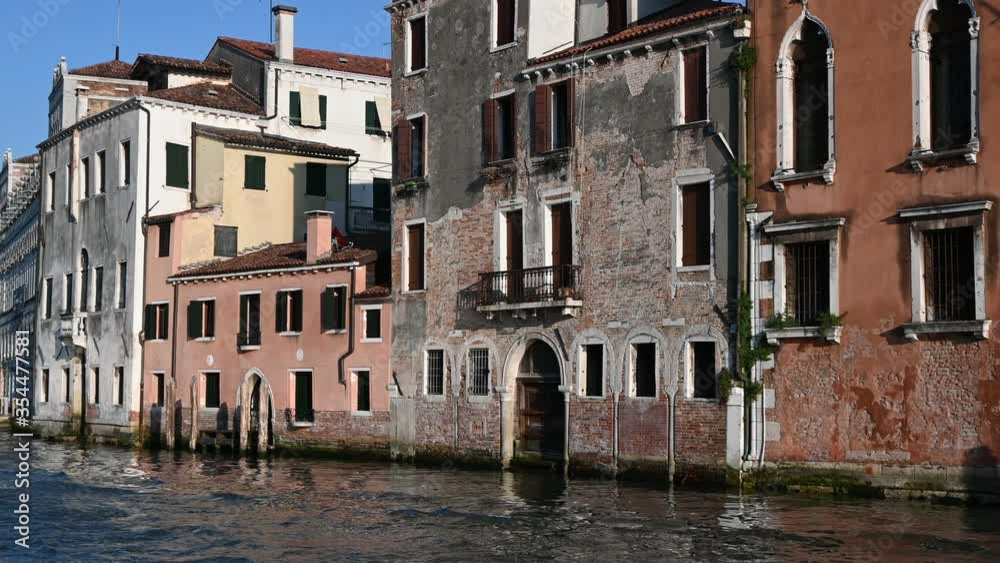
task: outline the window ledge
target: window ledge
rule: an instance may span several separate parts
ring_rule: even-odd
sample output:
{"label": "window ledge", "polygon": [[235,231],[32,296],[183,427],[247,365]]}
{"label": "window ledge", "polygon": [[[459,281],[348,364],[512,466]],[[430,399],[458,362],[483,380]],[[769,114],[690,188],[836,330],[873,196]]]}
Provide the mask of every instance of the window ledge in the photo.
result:
{"label": "window ledge", "polygon": [[191,191],[189,187],[183,187],[177,186],[163,185],[164,190],[165,189],[174,190],[187,192]]}
{"label": "window ledge", "polygon": [[427,289],[422,289],[420,290],[407,290],[401,291],[401,294],[405,296],[419,296],[427,293]]}
{"label": "window ledge", "polygon": [[375,339],[364,338],[359,341],[363,344],[373,344],[382,343],[383,339],[379,338]]}
{"label": "window ledge", "polygon": [[633,396],[628,396],[627,399],[632,400],[646,402],[656,402],[660,399],[657,397]]}
{"label": "window ledge", "polygon": [[239,346],[239,350],[242,351],[256,351],[261,350],[262,347],[259,345],[256,345],[252,346]]}
{"label": "window ledge", "polygon": [[803,182],[809,180],[821,179],[825,184],[830,185],[834,183],[835,169],[830,164],[822,169],[804,172],[797,172],[793,170],[782,170],[776,171],[770,180],[778,191],[785,192],[785,184],[792,183]]}
{"label": "window ledge", "polygon": [[422,68],[415,70],[411,70],[404,73],[404,78],[415,77],[426,73],[428,69],[426,66]]}
{"label": "window ledge", "polygon": [[291,424],[293,428],[311,428],[315,426],[315,423],[310,421],[295,421]]}
{"label": "window ledge", "polygon": [[202,337],[194,339],[197,342],[207,343],[214,342],[216,339],[214,337]]}
{"label": "window ledge", "polygon": [[324,331],[323,335],[329,335],[333,336],[338,335],[343,335],[347,333],[347,329],[333,329],[335,330],[330,330]]}
{"label": "window ledge", "polygon": [[679,123],[674,126],[674,130],[699,129],[707,127],[711,124],[711,120],[705,119],[691,122]]}
{"label": "window ledge", "polygon": [[917,149],[915,148],[907,158],[907,163],[913,172],[924,172],[925,165],[947,160],[962,160],[968,165],[976,165],[978,161],[978,155],[979,149],[978,142],[973,142],[968,145],[960,148],[937,152],[930,150]]}
{"label": "window ledge", "polygon": [[285,331],[287,332],[282,332],[278,333],[279,336],[284,337],[300,337],[302,333],[299,331]]}
{"label": "window ledge", "polygon": [[711,270],[711,265],[700,265],[696,266],[678,266],[678,273],[701,272],[706,272]]}
{"label": "window ledge", "polygon": [[423,396],[425,401],[429,402],[438,403],[442,403],[446,401],[446,395],[431,395],[424,393]]}
{"label": "window ledge", "polygon": [[553,149],[540,153],[536,153],[532,158],[533,163],[554,161],[562,159],[568,159],[569,155],[573,148],[570,146],[568,147],[564,147]]}
{"label": "window ledge", "polygon": [[904,335],[908,341],[915,342],[919,341],[922,335],[933,335],[964,334],[971,335],[979,339],[989,339],[992,320],[976,320],[974,321],[952,321],[912,323],[903,326]]}
{"label": "window ledge", "polygon": [[501,45],[494,46],[489,49],[491,54],[497,53],[511,49],[517,47],[519,43],[516,41],[514,41],[509,43]]}
{"label": "window ledge", "polygon": [[765,333],[768,344],[775,346],[779,346],[782,340],[822,338],[831,343],[840,344],[843,330],[843,327],[836,327],[829,331],[825,331],[819,327],[793,327],[781,329],[765,329]]}
{"label": "window ledge", "polygon": [[493,398],[489,395],[472,395],[470,394],[467,399],[469,403],[489,403],[493,401]]}
{"label": "window ledge", "polygon": [[591,402],[595,403],[599,402],[603,402],[607,400],[607,396],[595,396],[577,395],[577,399],[582,402]]}
{"label": "window ledge", "polygon": [[370,411],[352,411],[352,413],[351,413],[353,417],[370,417],[374,414]]}

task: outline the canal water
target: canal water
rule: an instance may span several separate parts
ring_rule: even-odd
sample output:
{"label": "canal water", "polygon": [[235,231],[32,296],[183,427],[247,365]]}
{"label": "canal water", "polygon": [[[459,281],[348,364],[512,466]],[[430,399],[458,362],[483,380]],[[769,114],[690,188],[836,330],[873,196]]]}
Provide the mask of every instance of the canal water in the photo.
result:
{"label": "canal water", "polygon": [[350,463],[289,457],[266,461],[238,460],[223,456],[182,453],[138,453],[112,448],[79,449],[70,445],[33,442],[30,478],[30,550],[14,546],[15,472],[13,439],[6,433],[0,437],[0,514],[3,529],[0,561],[481,561],[665,561],[790,560],[890,561],[903,559],[929,561],[1000,560],[1000,510],[896,501],[843,500],[792,495],[771,496],[706,493],[625,484],[607,480],[568,480],[552,475],[461,471],[447,466],[433,469],[374,463]]}

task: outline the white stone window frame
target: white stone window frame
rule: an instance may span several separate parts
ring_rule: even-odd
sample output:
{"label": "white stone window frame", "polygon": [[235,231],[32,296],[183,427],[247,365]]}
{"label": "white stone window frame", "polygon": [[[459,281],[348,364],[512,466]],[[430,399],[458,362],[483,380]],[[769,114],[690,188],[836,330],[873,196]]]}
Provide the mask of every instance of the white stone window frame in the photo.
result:
{"label": "white stone window frame", "polygon": [[[464,352],[464,358],[466,378],[465,387],[467,399],[469,403],[485,402],[489,402],[493,400],[492,395],[494,391],[494,382],[496,375],[496,363],[494,360],[492,348],[487,343],[480,341],[476,341],[467,346]],[[488,372],[487,391],[486,395],[478,394],[472,392],[473,383],[471,354],[478,349],[486,352]]]}
{"label": "white stone window frame", "polygon": [[42,281],[41,295],[42,299],[40,306],[41,316],[40,314],[41,320],[52,320],[52,294],[54,291],[54,278],[50,276]]}
{"label": "white stone window frame", "polygon": [[[612,352],[608,342],[600,338],[594,337],[584,337],[577,346],[577,393],[580,399],[586,401],[603,401],[608,397],[611,385],[612,363]],[[602,393],[598,395],[588,395],[587,382],[587,354],[585,350],[587,346],[597,346],[601,346],[603,351],[602,374]]]}
{"label": "white stone window frame", "polygon": [[[316,383],[315,370],[312,368],[295,368],[288,370],[289,391],[291,416],[293,428],[310,428],[315,426],[316,422],[316,414],[318,410],[316,407]],[[310,406],[313,413],[313,421],[296,420],[297,414],[294,407],[297,395],[297,373],[310,373],[311,404]]]}
{"label": "white stone window frame", "polygon": [[[127,159],[130,163],[132,159],[131,153],[133,144],[131,138],[123,138],[118,141],[117,148],[117,160],[118,178],[119,182],[118,189],[126,189],[131,186],[124,181],[127,175],[130,177],[131,183],[135,183],[135,178],[131,174],[131,170],[126,171],[125,167]],[[125,156],[126,150],[125,144],[128,143],[128,160]]]}
{"label": "white stone window frame", "polygon": [[[776,63],[776,85],[777,107],[776,147],[777,167],[771,179],[776,189],[783,192],[786,183],[817,178],[821,179],[828,185],[834,182],[836,169],[835,84],[835,51],[832,36],[828,27],[817,17],[809,11],[806,3],[800,16],[787,31],[782,41]],[[818,26],[826,37],[829,46],[827,51],[828,115],[828,160],[821,170],[809,171],[798,171],[794,169],[795,155],[795,143],[794,62],[791,56],[793,43],[801,40],[802,29],[807,19]]]}
{"label": "white stone window frame", "polygon": [[[406,18],[405,25],[405,70],[404,77],[408,77],[418,75],[427,72],[430,60],[429,53],[430,20],[428,11],[424,11],[412,15]],[[424,46],[425,63],[424,67],[416,70],[412,69],[412,57],[411,32],[412,22],[423,17],[425,23]]]}
{"label": "white stone window frame", "polygon": [[100,392],[100,384],[99,380],[101,368],[101,365],[93,365],[88,368],[87,395],[88,405],[100,406]]}
{"label": "white stone window frame", "polygon": [[37,388],[40,390],[38,403],[43,404],[49,403],[51,399],[51,390],[50,386],[51,382],[51,372],[49,368],[41,368],[38,373],[38,379]]}
{"label": "white stone window frame", "polygon": [[[674,238],[675,242],[673,251],[675,267],[679,273],[695,272],[709,272],[709,282],[715,282],[715,240],[716,234],[715,175],[707,168],[680,171],[672,182]],[[683,214],[681,193],[684,187],[705,183],[709,184],[710,226],[710,254],[709,265],[683,266]]]}
{"label": "white stone window frame", "polygon": [[[193,154],[192,151],[192,140],[189,138],[185,139],[181,138],[165,138],[163,144],[163,166],[164,164],[163,175],[164,180],[162,186],[165,190],[177,192],[191,192],[193,173],[191,162]],[[187,150],[187,177],[188,187],[172,186],[166,182],[167,168],[167,146],[172,144],[185,147]]]}
{"label": "white stone window frame", "polygon": [[[970,334],[977,338],[988,339],[992,322],[987,316],[986,299],[986,259],[985,248],[986,216],[993,206],[991,201],[971,202],[900,210],[898,216],[901,220],[909,222],[911,281],[911,323],[903,326],[904,336],[911,341],[918,341],[922,335],[935,334]],[[924,257],[924,232],[971,226],[974,230],[974,243],[975,301],[976,319],[972,321],[927,321]]]}
{"label": "white stone window frame", "polygon": [[[222,371],[217,369],[199,370],[198,380],[199,392],[198,400],[199,402],[199,409],[203,411],[216,412],[221,408],[221,404],[225,402],[222,393]],[[219,376],[220,394],[219,392],[220,407],[207,407],[207,376],[210,374],[216,374]]]}
{"label": "white stone window frame", "polygon": [[[368,417],[373,416],[373,379],[374,369],[370,366],[357,366],[349,369],[350,403],[350,407],[351,415],[355,417]],[[365,411],[358,410],[358,373],[367,372],[369,379],[369,410]]]}
{"label": "white stone window frame", "polygon": [[[692,401],[700,401],[718,403],[719,399],[718,394],[720,390],[718,384],[718,374],[728,366],[728,347],[717,338],[711,335],[697,335],[688,337],[684,343],[681,368],[684,375],[684,384],[685,398]],[[710,343],[714,345],[715,353],[716,379],[716,396],[711,398],[695,397],[694,390],[695,379],[694,368],[694,348],[693,343]]]}
{"label": "white stone window frame", "polygon": [[[383,329],[382,324],[383,318],[382,314],[383,310],[383,304],[377,304],[375,305],[362,305],[360,308],[362,315],[362,333],[361,343],[364,344],[379,343],[383,342]],[[379,338],[367,338],[369,319],[368,315],[369,311],[379,311]]]}
{"label": "white stone window frame", "polygon": [[553,267],[552,253],[554,246],[552,227],[552,207],[566,203],[570,204],[570,215],[572,247],[573,254],[572,259],[572,264],[579,264],[578,254],[579,250],[579,242],[577,236],[578,202],[572,193],[564,190],[543,194],[543,230],[544,234],[543,245],[543,267]]}
{"label": "white stone window frame", "polygon": [[[786,285],[786,245],[796,243],[789,241],[783,241],[782,236],[793,236],[811,233],[816,237],[810,240],[817,242],[825,238],[829,244],[829,314],[840,315],[839,291],[840,249],[843,228],[846,224],[846,219],[842,218],[827,219],[770,224],[764,227],[765,234],[773,238],[774,277],[773,288],[773,313],[786,313],[787,304]],[[842,327],[837,327],[825,334],[820,327],[792,327],[783,329],[765,329],[767,339],[770,344],[775,345],[786,339],[823,338],[832,343],[839,343],[842,335]]]}
{"label": "white stone window frame", "polygon": [[[676,62],[676,74],[677,94],[675,98],[675,122],[678,127],[690,127],[694,128],[707,125],[711,122],[712,111],[711,104],[711,52],[709,39],[704,39],[675,49]],[[695,49],[705,49],[705,98],[706,118],[702,120],[687,122],[685,113],[686,101],[685,82],[684,57],[685,52]]]}
{"label": "white stone window frame", "polygon": [[92,197],[105,195],[108,183],[107,165],[108,167],[108,155],[106,149],[102,149],[95,152],[92,163],[93,167],[93,181],[92,185],[93,189]]}
{"label": "white stone window frame", "polygon": [[[401,293],[406,295],[427,293],[427,273],[428,269],[427,254],[427,245],[428,233],[427,222],[425,218],[404,221],[403,226],[402,240],[403,252],[403,262],[401,270],[401,278],[402,284]],[[416,225],[423,225],[423,280],[422,289],[414,290],[409,290],[409,267],[410,259],[409,236],[409,228]]]}
{"label": "white stone window frame", "polygon": [[490,52],[494,53],[518,46],[517,33],[518,26],[517,24],[521,6],[519,0],[513,0],[514,4],[514,17],[513,24],[514,26],[513,41],[502,45],[497,45],[498,37],[498,4],[499,0],[490,0],[491,11],[490,30],[491,35],[490,44]]}
{"label": "white stone window frame", "polygon": [[[147,307],[154,307],[157,311],[161,307],[165,305],[167,306],[167,318],[168,322],[167,333],[164,338],[149,338],[149,335],[144,335],[144,342],[157,343],[163,343],[168,341],[169,339],[172,322],[169,316],[170,301],[161,300],[159,301],[152,301],[147,303]],[[145,326],[146,319],[143,316],[143,326]],[[144,315],[147,310],[144,306]],[[157,322],[157,327],[159,326],[159,322]]]}
{"label": "white stone window frame", "polygon": [[933,152],[933,139],[931,111],[930,68],[931,37],[927,29],[932,12],[938,10],[939,0],[923,0],[916,17],[910,44],[912,55],[912,80],[913,130],[914,146],[908,160],[915,171],[923,171],[925,162],[953,156],[962,158],[969,164],[976,164],[980,147],[980,76],[979,53],[980,19],[972,0],[956,0],[968,8],[973,16],[969,20],[971,89],[970,93],[971,115],[971,137],[968,144],[960,149],[939,153]]}
{"label": "white stone window frame", "polygon": [[[442,346],[433,344],[425,347],[422,356],[422,365],[423,369],[422,380],[422,388],[424,398],[430,401],[444,401],[448,393],[448,367],[449,363],[448,354],[446,348]],[[440,394],[431,394],[428,392],[429,386],[429,380],[428,376],[429,372],[429,358],[431,352],[440,352],[442,356],[442,390]]]}
{"label": "white stone window frame", "polygon": [[[350,303],[349,293],[350,289],[348,284],[344,283],[336,283],[334,284],[327,284],[324,289],[326,290],[333,289],[339,289],[343,290],[345,315],[353,314],[349,310],[349,301]],[[324,335],[335,335],[346,334],[348,331],[347,327],[350,319],[344,318],[344,328],[328,330],[323,332]]]}
{"label": "white stone window frame", "polygon": [[[242,291],[238,294],[237,299],[238,309],[236,313],[236,318],[239,331],[242,331],[243,327],[241,322],[242,308],[242,297],[255,295],[259,297],[258,320],[260,324],[264,303],[262,290],[250,290],[248,291]],[[264,328],[261,324],[260,333],[261,345],[253,345],[239,346],[239,351],[256,351],[262,349]],[[307,371],[305,370],[296,370],[299,371]]]}
{"label": "white stone window frame", "polygon": [[50,214],[55,212],[55,194],[57,178],[58,175],[56,170],[52,170],[47,173],[46,178],[46,186],[44,206],[44,214]]}
{"label": "white stone window frame", "polygon": [[[197,342],[212,342],[216,340],[216,337],[208,337],[204,336],[207,326],[205,323],[205,312],[204,305],[209,302],[216,303],[217,301],[216,297],[205,297],[201,298],[192,299],[192,302],[199,303],[202,307],[202,319],[201,336],[194,339]],[[213,333],[215,332],[215,328],[213,325]]]}
{"label": "white stone window frame", "polygon": [[[659,338],[648,334],[639,334],[629,339],[625,353],[626,389],[626,396],[630,399],[641,401],[658,401],[661,387],[661,372],[663,363],[661,359],[662,351],[662,344]],[[635,366],[636,358],[636,344],[654,344],[654,396],[637,396],[637,383]]]}
{"label": "white stone window frame", "polygon": [[[128,308],[127,295],[123,295],[123,293],[127,293],[127,279],[128,262],[123,260],[116,262],[115,283],[116,281],[115,294],[115,299],[114,308],[117,310],[124,310]],[[125,265],[125,276],[122,275],[122,266]],[[125,303],[125,307],[120,307],[119,303]],[[125,277],[126,279],[121,279]]]}
{"label": "white stone window frame", "polygon": [[[287,300],[287,295],[298,291],[301,295],[300,300],[301,298],[303,304],[302,317],[301,321],[304,328],[306,314],[305,309],[305,296],[306,294],[302,287],[289,287],[285,288],[279,288],[275,293],[275,312],[277,312],[277,299],[285,296]],[[302,331],[285,330],[277,333],[278,336],[287,337],[297,337],[302,335]],[[285,313],[289,316],[289,326],[286,328],[290,328],[291,323],[290,319],[291,313],[290,305],[286,305],[288,308]],[[264,306],[262,302],[260,306]]]}
{"label": "white stone window frame", "polygon": [[167,408],[166,401],[166,397],[163,397],[163,406],[159,405],[160,399],[158,392],[157,378],[162,376],[164,394],[166,394],[167,386],[169,380],[167,378],[167,372],[162,370],[155,370],[150,372],[153,380],[153,387],[150,394],[154,397],[151,403],[151,409],[163,409]]}
{"label": "white stone window frame", "polygon": [[[74,279],[76,278],[75,273],[71,271],[63,273],[63,287],[62,314],[68,314],[73,312],[75,303],[75,294],[77,290],[78,280]],[[69,291],[70,280],[72,280],[72,292]]]}
{"label": "white stone window frame", "polygon": [[[507,238],[508,232],[507,215],[511,213],[520,212],[522,216],[522,227],[527,223],[526,203],[520,199],[515,201],[499,204],[494,214],[494,271],[505,271],[509,250],[507,246]],[[527,241],[522,232],[522,257],[527,261]],[[527,262],[523,265],[527,268]]]}
{"label": "white stone window frame", "polygon": [[112,396],[113,406],[120,408],[124,408],[125,376],[125,366],[120,364],[116,364],[113,369],[112,382],[113,386],[112,391]]}

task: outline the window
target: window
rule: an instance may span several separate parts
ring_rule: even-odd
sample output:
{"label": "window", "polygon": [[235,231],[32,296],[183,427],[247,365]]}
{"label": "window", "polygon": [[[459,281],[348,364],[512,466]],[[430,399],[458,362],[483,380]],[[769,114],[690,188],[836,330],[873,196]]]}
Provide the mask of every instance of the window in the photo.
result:
{"label": "window", "polygon": [[237,256],[238,250],[238,228],[226,226],[214,226],[214,255],[218,257],[233,257]]}
{"label": "window", "polygon": [[421,291],[425,289],[425,223],[417,223],[406,226],[406,233],[404,243],[404,252],[406,259],[406,266],[404,270],[404,286],[407,291]]}
{"label": "window", "polygon": [[163,223],[158,228],[158,253],[159,257],[169,257],[170,253],[171,235],[171,223]]}
{"label": "window", "polygon": [[68,273],[64,275],[63,313],[73,313],[75,305],[74,298],[74,277],[72,273]]}
{"label": "window", "polygon": [[630,390],[633,397],[653,398],[657,397],[656,384],[656,353],[657,345],[653,342],[636,342],[631,345],[631,383]]}
{"label": "window", "polygon": [[327,129],[327,96],[318,94],[314,89],[304,90],[302,91],[290,91],[289,96],[289,121],[291,125]]}
{"label": "window", "polygon": [[608,8],[608,21],[607,32],[610,34],[616,33],[624,29],[628,25],[627,10],[627,0],[608,0],[607,4]]}
{"label": "window", "polygon": [[89,254],[85,249],[81,251],[79,266],[80,268],[80,310],[84,312],[88,311],[89,305],[90,283],[90,277]]}
{"label": "window", "polygon": [[830,313],[830,242],[823,241],[789,244],[784,247],[785,271],[785,314],[793,319],[798,326],[819,326],[821,315]]}
{"label": "window", "polygon": [[494,7],[495,11],[494,20],[495,25],[494,34],[494,47],[501,47],[511,44],[515,41],[516,31],[516,0],[494,0]]}
{"label": "window", "polygon": [[355,394],[354,401],[355,411],[365,413],[371,411],[371,376],[370,371],[364,370],[358,370],[353,375],[356,380],[355,385]]}
{"label": "window", "polygon": [[94,293],[94,306],[93,310],[96,312],[102,311],[103,307],[103,267],[96,267],[94,270],[94,282],[95,286]]}
{"label": "window", "polygon": [[113,389],[114,393],[113,401],[115,405],[123,405],[124,401],[124,367],[120,366],[116,366],[114,376],[114,385]]}
{"label": "window", "polygon": [[43,303],[42,318],[47,320],[52,318],[52,304],[53,282],[53,278],[49,277],[44,280],[43,291],[43,296],[44,300]]}
{"label": "window", "polygon": [[468,351],[469,394],[476,396],[485,396],[489,394],[490,373],[489,356],[489,350],[482,348],[473,348]]}
{"label": "window", "polygon": [[220,408],[220,373],[216,372],[205,373],[205,408],[215,409],[216,408]]}
{"label": "window", "polygon": [[149,341],[164,341],[168,339],[169,335],[168,331],[169,323],[169,304],[166,303],[148,304],[145,309],[144,332],[144,340]]}
{"label": "window", "polygon": [[483,147],[486,163],[510,159],[514,157],[516,132],[516,94],[512,94],[489,100],[483,104]]}
{"label": "window", "polygon": [[313,405],[312,373],[304,371],[294,372],[295,398],[295,422],[313,422],[314,418]]}
{"label": "window", "polygon": [[343,331],[346,327],[346,316],[347,288],[342,286],[335,287],[327,287],[321,295],[321,328],[325,332]]}
{"label": "window", "polygon": [[572,79],[550,85],[540,85],[536,87],[535,98],[535,152],[540,154],[573,146],[574,141],[573,121],[574,109],[575,84]]}
{"label": "window", "polygon": [[681,66],[682,78],[682,116],[681,123],[697,123],[708,119],[707,105],[708,100],[707,69],[707,47],[698,47],[683,51],[683,62]]}
{"label": "window", "polygon": [[121,180],[121,187],[128,187],[131,183],[131,148],[130,141],[126,140],[121,142],[120,147],[120,165],[119,176]]}
{"label": "window", "polygon": [[714,342],[689,342],[688,349],[689,380],[691,387],[690,394],[693,398],[714,399],[718,397],[717,373],[718,373],[716,346]]}
{"label": "window", "polygon": [[189,185],[189,178],[188,147],[183,145],[171,143],[166,143],[166,186],[179,188],[188,189]]}
{"label": "window", "polygon": [[258,292],[253,294],[242,294],[240,297],[240,321],[238,339],[238,345],[242,348],[261,346],[260,320],[260,300],[261,296]]}
{"label": "window", "polygon": [[408,21],[408,50],[407,48],[408,60],[407,71],[411,73],[426,69],[427,63],[427,39],[426,16],[419,16]]}
{"label": "window", "polygon": [[681,267],[689,267],[708,266],[711,262],[712,235],[711,188],[711,183],[699,183],[680,186],[681,198],[680,228],[681,236]]}
{"label": "window", "polygon": [[41,380],[39,384],[40,390],[40,397],[39,402],[44,403],[48,403],[50,399],[50,373],[48,369],[41,369]]}
{"label": "window", "polygon": [[90,160],[89,158],[82,158],[80,166],[81,182],[81,186],[82,192],[81,199],[86,199],[92,195]]}
{"label": "window", "polygon": [[379,110],[376,101],[366,101],[366,133],[370,135],[383,135],[384,132],[379,113]]}
{"label": "window", "polygon": [[266,161],[265,157],[248,155],[245,158],[245,174],[244,189],[263,190],[266,188]]}
{"label": "window", "polygon": [[155,406],[162,408],[165,404],[165,389],[164,385],[165,373],[154,373],[155,387],[156,394],[155,395]]}
{"label": "window", "polygon": [[306,168],[306,195],[323,197],[327,197],[327,165],[319,163],[307,163]]}
{"label": "window", "polygon": [[382,310],[382,306],[366,306],[362,308],[364,319],[364,341],[373,342],[382,342],[382,337],[381,316]]}
{"label": "window", "polygon": [[424,147],[426,139],[426,116],[418,116],[408,120],[404,119],[400,120],[394,134],[396,157],[394,163],[396,176],[402,179],[422,177],[425,175],[425,152]]}
{"label": "window", "polygon": [[100,405],[100,367],[94,367],[91,371],[90,383],[88,387],[89,404]]}
{"label": "window", "polygon": [[277,292],[276,297],[276,322],[275,329],[279,334],[288,333],[301,333],[302,329],[302,303],[303,291],[297,290],[286,290]]}
{"label": "window", "polygon": [[70,202],[72,189],[71,182],[71,165],[67,165],[65,168],[64,197],[64,205],[69,208]]}
{"label": "window", "polygon": [[975,239],[973,227],[956,228],[928,231],[924,233],[924,286],[926,309],[926,320],[930,322],[967,321],[977,319],[975,294],[976,284],[974,258]]}
{"label": "window", "polygon": [[96,156],[97,160],[97,183],[96,181],[97,194],[103,194],[106,190],[106,155],[105,151],[99,151]]}
{"label": "window", "polygon": [[63,368],[63,375],[64,376],[63,383],[64,383],[63,390],[63,403],[69,403],[71,399],[72,379],[71,370],[68,368]]}
{"label": "window", "polygon": [[210,300],[201,300],[191,301],[188,306],[188,339],[210,339],[215,337],[215,299]]}
{"label": "window", "polygon": [[433,396],[442,396],[444,392],[444,351],[440,349],[434,349],[426,351],[425,379],[425,394]]}
{"label": "window", "polygon": [[49,173],[46,189],[45,208],[46,213],[54,211],[55,194],[56,186],[56,172]]}
{"label": "window", "polygon": [[581,394],[588,397],[604,397],[604,344],[588,344],[581,346],[579,364],[580,362],[581,376],[580,380],[581,388]]}
{"label": "window", "polygon": [[778,96],[778,168],[775,173],[775,182],[781,190],[784,175],[821,175],[828,184],[833,182],[834,165],[834,106],[831,102],[834,89],[834,59],[832,42],[826,28],[813,14],[805,11],[786,33],[777,64]]}
{"label": "window", "polygon": [[118,266],[116,292],[116,304],[118,309],[123,309],[126,307],[127,295],[127,262],[120,262]]}

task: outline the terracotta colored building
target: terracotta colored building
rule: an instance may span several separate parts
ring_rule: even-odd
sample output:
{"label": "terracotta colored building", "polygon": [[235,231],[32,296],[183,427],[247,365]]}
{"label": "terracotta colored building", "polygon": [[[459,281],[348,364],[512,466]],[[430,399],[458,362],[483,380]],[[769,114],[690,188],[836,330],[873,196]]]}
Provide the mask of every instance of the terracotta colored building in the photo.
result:
{"label": "terracotta colored building", "polygon": [[981,0],[917,0],[898,2],[855,0],[813,0],[798,2],[752,1],[754,45],[758,48],[750,124],[755,189],[747,218],[750,235],[750,289],[754,299],[758,331],[779,348],[772,362],[763,366],[764,399],[755,409],[755,449],[765,436],[764,461],[835,465],[904,487],[915,486],[933,473],[949,480],[995,478],[1000,435],[1000,336],[993,325],[1000,316],[1000,278],[996,267],[1000,245],[1000,210],[993,208],[1000,192],[1000,146],[991,144],[1000,116],[1000,35],[994,7]]}
{"label": "terracotta colored building", "polygon": [[180,269],[176,258],[197,236],[199,223],[215,221],[216,210],[197,210],[150,220],[149,269],[144,329],[144,403],[151,433],[168,446],[214,444],[261,451],[277,446],[348,448],[388,452],[391,310],[388,289],[367,286],[367,268],[375,261],[375,252],[349,246],[333,226],[332,214],[321,211],[308,212],[306,243],[269,244],[231,258]]}

